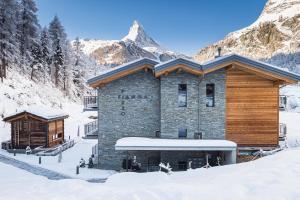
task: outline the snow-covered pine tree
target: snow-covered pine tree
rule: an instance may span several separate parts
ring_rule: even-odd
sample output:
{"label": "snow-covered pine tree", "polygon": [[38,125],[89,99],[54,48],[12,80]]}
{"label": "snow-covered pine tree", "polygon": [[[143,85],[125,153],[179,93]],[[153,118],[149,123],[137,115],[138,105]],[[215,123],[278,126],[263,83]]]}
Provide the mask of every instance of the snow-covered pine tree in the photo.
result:
{"label": "snow-covered pine tree", "polygon": [[11,65],[12,63],[16,58],[18,53],[18,49],[16,41],[16,16],[17,4],[15,0],[0,0],[0,77],[2,82],[3,82],[3,78],[6,78],[7,68],[7,67]]}
{"label": "snow-covered pine tree", "polygon": [[42,59],[42,54],[41,47],[39,43],[34,43],[31,47],[31,54],[32,60],[30,65],[31,71],[31,80],[33,80],[33,76],[34,78],[36,72],[39,71],[41,71],[43,62]]}
{"label": "snow-covered pine tree", "polygon": [[79,37],[76,37],[76,38],[73,44],[75,56],[75,67],[80,65],[81,59],[82,49],[83,47],[80,41]]}
{"label": "snow-covered pine tree", "polygon": [[70,42],[67,40],[65,45],[64,52],[63,51],[65,60],[63,70],[63,89],[66,93],[66,95],[69,95],[70,82],[72,78],[72,75],[71,70],[73,65],[74,67],[74,54],[72,49],[71,46]]}
{"label": "snow-covered pine tree", "polygon": [[57,39],[56,49],[54,50],[53,55],[53,61],[54,71],[53,69],[54,75],[54,82],[56,87],[58,87],[62,76],[63,71],[62,70],[64,63],[64,57],[62,49],[60,42],[60,39]]}
{"label": "snow-covered pine tree", "polygon": [[51,52],[52,52],[50,44],[49,35],[47,27],[44,27],[41,32],[40,39],[41,46],[41,50],[42,56],[41,54],[42,64],[44,68],[43,72],[44,72],[43,76],[44,82],[45,83],[48,76],[51,72],[49,67],[52,61],[51,58]]}
{"label": "snow-covered pine tree", "polygon": [[66,47],[65,47],[67,43],[66,40],[66,34],[62,25],[58,17],[56,15],[53,20],[50,22],[49,29],[49,35],[51,40],[53,53],[52,51],[52,64],[51,71],[54,82],[56,86],[57,87],[61,86],[63,88],[63,77],[64,71],[65,55],[64,55]]}
{"label": "snow-covered pine tree", "polygon": [[26,66],[31,59],[31,47],[37,43],[38,41],[38,32],[40,27],[38,21],[36,13],[37,12],[37,8],[35,2],[32,0],[21,0],[19,7],[19,14],[17,23],[19,42],[20,48],[21,62],[21,66]]}

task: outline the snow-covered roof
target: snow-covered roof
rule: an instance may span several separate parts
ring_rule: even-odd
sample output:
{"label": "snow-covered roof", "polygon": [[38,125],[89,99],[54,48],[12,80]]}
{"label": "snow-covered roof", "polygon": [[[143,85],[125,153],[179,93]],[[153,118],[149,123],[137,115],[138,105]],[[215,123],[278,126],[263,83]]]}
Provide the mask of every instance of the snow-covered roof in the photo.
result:
{"label": "snow-covered roof", "polygon": [[14,118],[19,115],[21,115],[27,113],[33,115],[34,115],[41,118],[49,121],[57,119],[65,118],[69,117],[67,114],[63,113],[59,113],[56,111],[54,111],[49,108],[50,109],[41,108],[37,108],[31,107],[33,108],[24,109],[17,111],[6,116],[5,117],[3,120],[5,121],[9,121],[9,120]]}
{"label": "snow-covered roof", "polygon": [[172,150],[176,151],[177,150],[182,150],[186,151],[195,150],[202,151],[200,150],[208,151],[212,150],[213,151],[231,151],[237,149],[237,144],[231,141],[227,140],[211,140],[189,139],[168,139],[156,138],[134,137],[126,137],[118,140],[115,145],[115,149],[118,150]]}

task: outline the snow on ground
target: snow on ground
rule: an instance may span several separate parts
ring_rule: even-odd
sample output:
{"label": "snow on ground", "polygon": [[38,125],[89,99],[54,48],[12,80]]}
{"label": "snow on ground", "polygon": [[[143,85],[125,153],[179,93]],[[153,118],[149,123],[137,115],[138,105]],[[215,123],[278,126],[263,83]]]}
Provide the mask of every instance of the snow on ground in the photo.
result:
{"label": "snow on ground", "polygon": [[0,199],[5,199],[16,200],[21,198],[25,199],[38,200],[42,197],[48,200],[98,199],[120,199],[124,200],[139,199],[147,200],[164,199],[168,200],[185,199],[226,199],[230,200],[235,199],[263,199],[267,200],[300,199],[299,181],[300,179],[300,148],[293,148],[278,153],[255,161],[233,165],[203,169],[192,170],[185,172],[175,172],[169,175],[162,172],[142,173],[121,173],[110,176],[106,183],[90,183],[76,179],[62,180],[57,181],[49,180],[43,177],[34,175],[13,167],[0,163],[0,171],[5,173],[0,173],[0,187],[1,185]]}
{"label": "snow on ground", "polygon": [[[74,177],[84,179],[90,179],[95,178],[99,179],[105,178],[115,172],[114,171],[89,169],[81,169],[79,175],[75,174],[76,166],[81,158],[84,158],[87,162],[92,152],[92,148],[97,142],[97,140],[86,140],[80,139],[84,134],[83,125],[93,120],[88,118],[91,116],[97,116],[97,112],[83,112],[83,106],[78,102],[73,101],[65,97],[61,91],[48,84],[38,84],[23,76],[16,72],[13,79],[10,77],[4,80],[4,84],[0,83],[0,142],[10,139],[10,124],[2,121],[1,114],[5,117],[13,113],[25,110],[29,110],[39,114],[50,114],[52,115],[64,113],[69,115],[69,118],[65,119],[65,139],[72,138],[76,138],[76,145],[70,149],[63,152],[63,159],[61,163],[58,163],[58,157],[56,156],[42,157],[42,163],[41,167],[52,170]],[[30,154],[29,156],[18,154],[15,158],[30,164],[38,165],[38,157]],[[11,156],[14,156],[3,150],[0,150],[0,154]],[[77,137],[78,127],[80,136],[79,138]],[[11,75],[12,73],[7,74]]]}
{"label": "snow on ground", "polygon": [[58,156],[43,156],[41,165],[38,164],[38,156],[32,155],[18,154],[15,157],[11,154],[3,150],[0,150],[0,154],[14,158],[20,160],[24,162],[38,166],[51,170],[67,175],[71,177],[76,178],[88,180],[93,179],[104,179],[116,172],[112,170],[104,170],[84,168],[80,168],[80,174],[76,176],[76,167],[79,163],[80,159],[83,158],[88,164],[88,158],[90,157],[92,148],[96,143],[96,140],[89,140],[77,139],[75,146],[63,152],[62,159],[61,163],[58,163]]}

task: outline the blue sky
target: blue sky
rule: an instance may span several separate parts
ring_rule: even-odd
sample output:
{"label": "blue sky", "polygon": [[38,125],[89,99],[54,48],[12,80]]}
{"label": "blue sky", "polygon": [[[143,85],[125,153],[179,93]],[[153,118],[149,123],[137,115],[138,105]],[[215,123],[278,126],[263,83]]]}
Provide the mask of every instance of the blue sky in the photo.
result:
{"label": "blue sky", "polygon": [[222,38],[228,33],[249,25],[258,17],[267,0],[181,0],[175,0],[171,1],[163,0],[68,0],[36,0],[38,9],[39,20],[42,25],[47,25],[52,19],[54,15],[58,15],[66,29],[68,36],[72,39],[77,36],[81,38],[112,39],[120,39],[126,35],[133,21],[138,20],[143,26],[148,34],[158,42],[164,46],[174,51],[182,52],[193,56],[200,48],[217,41]]}

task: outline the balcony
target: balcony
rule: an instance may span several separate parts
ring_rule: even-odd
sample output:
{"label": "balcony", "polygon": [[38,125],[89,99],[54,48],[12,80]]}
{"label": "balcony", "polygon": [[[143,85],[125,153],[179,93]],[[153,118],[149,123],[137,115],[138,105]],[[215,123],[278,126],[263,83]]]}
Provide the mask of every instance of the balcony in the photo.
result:
{"label": "balcony", "polygon": [[287,102],[287,96],[283,95],[280,95],[279,98],[279,110],[284,111],[286,110]]}
{"label": "balcony", "polygon": [[282,123],[280,123],[279,126],[279,141],[284,141],[286,137],[287,133],[287,129],[286,124]]}
{"label": "balcony", "polygon": [[90,122],[84,125],[84,132],[85,136],[82,138],[87,139],[97,139],[98,137],[98,120],[97,120]]}
{"label": "balcony", "polygon": [[97,111],[98,109],[97,96],[85,96],[84,99],[84,111]]}

